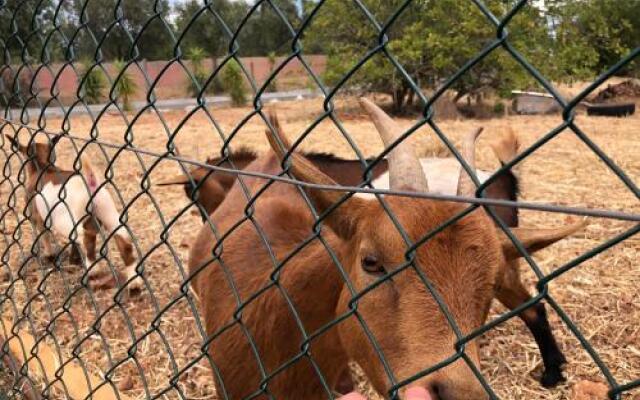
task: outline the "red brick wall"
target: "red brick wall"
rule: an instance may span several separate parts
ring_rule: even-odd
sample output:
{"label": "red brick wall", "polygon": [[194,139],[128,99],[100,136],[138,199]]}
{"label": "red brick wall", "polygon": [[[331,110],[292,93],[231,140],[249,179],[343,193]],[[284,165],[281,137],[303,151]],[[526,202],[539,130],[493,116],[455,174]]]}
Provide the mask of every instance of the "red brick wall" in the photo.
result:
{"label": "red brick wall", "polygon": [[[138,91],[134,99],[144,99],[153,81],[160,77],[154,87],[154,92],[159,99],[189,97],[190,82],[184,68],[191,68],[190,61],[174,62],[170,64],[166,61],[143,61],[136,65],[132,65],[127,69],[137,83]],[[43,98],[49,98],[53,86],[53,93],[59,93],[58,98],[65,102],[75,101],[78,84],[76,74],[70,66],[61,64],[57,65],[53,64],[50,69],[41,68],[36,75],[37,85]],[[278,90],[285,90],[307,87],[310,80],[309,76],[298,59],[292,59],[278,74],[277,82]],[[265,81],[270,72],[271,67],[267,57],[247,57],[241,58],[241,62],[259,86]],[[319,55],[308,55],[303,57],[315,74],[322,74],[326,67],[326,57]],[[116,76],[111,63],[106,63],[105,67],[113,80]],[[213,64],[211,59],[206,59],[203,64],[207,71],[212,71]],[[285,58],[276,58],[276,68]],[[145,80],[141,70],[144,70],[148,78],[149,82]]]}

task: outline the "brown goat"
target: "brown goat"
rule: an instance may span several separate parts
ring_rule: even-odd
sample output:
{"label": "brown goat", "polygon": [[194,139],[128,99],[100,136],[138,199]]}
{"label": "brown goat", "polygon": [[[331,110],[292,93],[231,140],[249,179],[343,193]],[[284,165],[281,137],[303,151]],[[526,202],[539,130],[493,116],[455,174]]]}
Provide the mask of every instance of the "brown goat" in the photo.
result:
{"label": "brown goat", "polygon": [[[179,185],[183,186],[185,195],[203,208],[203,221],[221,204],[236,179],[236,175],[220,172],[207,168],[198,166],[190,169],[188,174],[171,177],[157,184],[158,186]],[[359,186],[363,181],[363,164],[357,160],[347,160],[323,153],[304,153],[303,155],[321,171],[343,186]],[[517,200],[519,188],[518,178],[511,170],[507,170],[495,179],[486,189],[486,197],[492,199]],[[242,170],[259,157],[256,153],[246,149],[231,153],[226,157],[208,158],[205,162],[209,165]],[[443,172],[443,179],[455,189],[460,167],[459,162],[454,158],[421,158],[422,168],[433,168],[432,173],[439,167],[447,167]],[[371,176],[374,187],[382,189],[388,188],[388,161],[384,158],[373,167]],[[518,142],[512,132],[508,132],[502,139],[499,146],[494,150],[503,164],[509,161],[515,154],[508,151]],[[495,207],[496,213],[507,225],[513,227],[518,226],[518,209],[509,207]],[[492,174],[484,171],[477,171],[482,182]],[[367,165],[372,164],[376,159],[365,159]],[[443,194],[456,194],[443,190]]]}
{"label": "brown goat", "polygon": [[[312,239],[315,219],[295,186],[275,182],[252,203],[252,219],[244,219],[248,201],[237,184],[211,218],[225,238],[220,244],[209,227],[203,226],[191,251],[189,265],[193,288],[201,302],[219,396],[231,399],[245,398],[316,399],[328,398],[346,373],[348,360],[358,361],[379,393],[387,393],[392,382],[400,382],[454,354],[455,335],[422,278],[426,277],[433,285],[464,335],[485,322],[492,298],[504,296],[507,289],[519,292],[521,287],[510,287],[509,262],[521,256],[511,241],[498,231],[481,208],[456,222],[416,248],[413,258],[408,258],[408,244],[379,201],[352,196],[325,216],[322,240]],[[385,196],[384,200],[413,244],[466,207],[460,204],[422,199]],[[488,397],[464,361],[458,360],[412,383],[427,388],[434,400],[483,399]],[[411,147],[404,141],[389,154],[390,188],[427,193],[428,182]],[[583,227],[583,223],[559,229],[511,229],[530,252],[538,251]],[[270,119],[284,151],[268,130],[269,141],[277,156],[262,155],[246,169],[271,174],[281,173],[280,162],[289,148],[276,117]],[[300,181],[334,186],[335,182],[299,154],[292,153],[291,173]],[[386,145],[396,139],[401,132],[377,106],[363,99],[363,105],[373,118]],[[334,206],[345,196],[339,192],[308,189],[305,190],[320,215]],[[465,352],[475,365],[480,363],[476,341],[465,344]],[[252,195],[263,189],[266,182],[256,178],[245,179]]]}
{"label": "brown goat", "polygon": [[[96,261],[96,242],[100,227],[104,228],[107,234],[112,234],[125,265],[125,277],[118,273],[118,279],[122,282],[130,278],[128,288],[132,290],[142,290],[143,281],[134,270],[137,264],[131,239],[126,229],[120,221],[120,214],[111,195],[95,173],[88,157],[84,153],[80,156],[82,168],[80,172],[63,170],[54,165],[52,158],[54,147],[61,136],[56,136],[48,143],[38,143],[34,141],[28,146],[20,144],[17,138],[5,135],[18,151],[28,158],[25,164],[26,177],[25,194],[27,212],[35,227],[44,251],[41,255],[47,262],[52,262],[56,256],[52,242],[55,235],[70,243],[71,250],[70,263],[79,265],[83,263],[80,248],[84,247],[89,278],[96,278],[101,271],[93,265]],[[82,239],[82,244],[70,237],[76,236]],[[104,285],[106,281],[100,281],[99,285]],[[92,211],[87,214],[87,208]]]}

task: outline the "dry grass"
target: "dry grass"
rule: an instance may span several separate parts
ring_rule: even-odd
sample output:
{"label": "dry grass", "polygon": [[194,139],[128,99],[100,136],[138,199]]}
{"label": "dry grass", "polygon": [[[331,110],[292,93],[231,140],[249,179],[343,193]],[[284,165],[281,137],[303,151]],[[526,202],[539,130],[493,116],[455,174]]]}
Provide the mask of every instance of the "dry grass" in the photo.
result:
{"label": "dry grass", "polygon": [[[116,366],[111,377],[116,383],[133,378],[126,393],[134,399],[165,392],[165,398],[179,398],[178,393],[170,387],[168,379],[200,354],[201,335],[191,307],[181,293],[190,242],[202,223],[194,212],[186,212],[172,226],[165,245],[159,240],[164,226],[188,204],[180,191],[152,186],[141,196],[141,179],[156,159],[143,155],[140,160],[124,151],[113,162],[114,183],[125,202],[133,201],[128,213],[129,225],[145,258],[145,274],[149,288],[140,297],[123,299],[114,307],[114,290],[89,292],[79,286],[80,271],[72,266],[59,271],[44,270],[32,260],[11,287],[2,282],[0,289],[8,292],[18,312],[27,314],[40,334],[48,326],[66,357],[75,348],[83,362],[96,373]],[[550,284],[550,292],[586,336],[620,383],[640,378],[640,288],[639,238],[634,237],[582,264]],[[571,132],[565,131],[534,154],[520,167],[523,200],[640,213],[640,202]],[[531,336],[519,320],[511,320],[482,337],[483,371],[501,399],[568,399],[571,384],[581,379],[603,380],[598,369],[555,313],[551,313],[552,325],[569,361],[566,371],[568,383],[547,391],[536,382],[541,368],[540,356]],[[640,181],[640,114],[624,119],[578,116],[577,123],[636,183]],[[547,273],[631,227],[632,223],[594,218],[586,231],[535,256],[540,268]],[[527,117],[514,116],[480,122],[486,127],[479,144],[479,166],[492,169],[498,165],[487,144],[508,125],[514,129],[526,146],[562,122],[559,116]],[[183,155],[201,160],[219,150],[221,141],[218,133],[202,110],[188,119],[175,139]],[[186,116],[183,112],[162,112],[162,119],[150,112],[135,120],[130,133],[135,146],[160,153],[166,150],[164,123],[173,131]],[[337,105],[343,125],[365,156],[375,156],[383,147],[372,126],[351,101],[340,101]],[[289,136],[296,137],[323,111],[321,101],[311,100],[296,103],[282,102],[276,106]],[[303,143],[301,149],[330,152],[343,157],[356,157],[351,147],[328,119],[317,126]],[[213,398],[214,388],[206,362],[200,361],[180,376],[177,384],[189,399]],[[263,134],[264,125],[259,117],[253,117],[238,131],[232,143],[264,152],[268,146]],[[122,117],[107,115],[97,125],[100,140],[122,145],[126,129]],[[213,116],[226,136],[251,110],[247,108],[211,110]],[[565,215],[522,211],[523,226],[554,226],[565,222]],[[443,154],[442,147],[427,128],[421,128],[415,136],[416,147],[422,155]],[[24,223],[20,239],[7,251],[13,275],[18,273],[20,247],[27,252],[32,241],[28,223]],[[446,120],[438,124],[444,132],[454,138],[478,125],[478,121]],[[178,172],[177,163],[165,160],[155,166],[149,176],[151,183]],[[70,120],[70,133],[88,138],[91,120],[79,117]],[[70,165],[70,143],[62,140],[58,156],[60,165]],[[99,168],[108,164],[95,144],[88,148]],[[0,183],[0,196],[6,200],[11,187],[8,180]],[[63,124],[60,120],[47,120],[47,130],[57,132]],[[9,214],[4,218],[10,228],[16,226],[16,215]],[[120,257],[110,245],[109,257],[121,266]],[[18,161],[13,157],[11,181],[15,183]],[[523,266],[528,284],[533,284],[533,275]],[[505,310],[495,305],[492,318]],[[6,248],[11,238],[4,237],[0,245]],[[38,287],[45,273],[49,273],[46,284]],[[640,398],[638,389],[625,398]],[[16,194],[20,206],[23,192],[20,187]],[[71,295],[64,312],[61,301]],[[112,149],[105,149],[110,159],[116,152]],[[93,332],[97,315],[103,316]],[[89,340],[77,341],[90,332]],[[5,302],[3,314],[11,313]],[[127,358],[129,353],[135,354],[135,361]],[[409,128],[410,120],[401,120]],[[162,318],[154,318],[163,309]],[[54,343],[50,335],[45,341]]]}

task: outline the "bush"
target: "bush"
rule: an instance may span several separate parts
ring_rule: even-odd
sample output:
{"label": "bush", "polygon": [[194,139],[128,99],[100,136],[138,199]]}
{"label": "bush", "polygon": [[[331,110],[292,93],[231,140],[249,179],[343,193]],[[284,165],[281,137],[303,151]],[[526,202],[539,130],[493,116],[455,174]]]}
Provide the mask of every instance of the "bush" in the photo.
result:
{"label": "bush", "polygon": [[493,111],[496,115],[500,115],[500,116],[504,115],[505,111],[505,106],[503,102],[496,102],[493,107]]}
{"label": "bush", "polygon": [[90,104],[99,103],[103,97],[103,92],[107,84],[103,71],[97,67],[92,69],[90,60],[85,60],[81,62],[83,75],[79,80],[80,80],[79,84],[82,84],[80,91],[82,99],[85,100]]}
{"label": "bush", "polygon": [[221,73],[218,73],[212,80],[207,90],[209,92],[213,94],[217,94],[224,93],[225,89],[225,88],[222,77],[221,78]]}
{"label": "bush", "polygon": [[[123,111],[132,111],[131,101],[131,97],[135,94],[138,88],[136,83],[129,72],[125,71],[120,77],[115,84],[116,93],[118,97],[121,97],[122,101]],[[125,69],[126,65],[123,60],[118,59],[113,62],[113,66],[118,74]]]}
{"label": "bush", "polygon": [[208,77],[207,73],[204,71],[203,62],[205,55],[204,50],[199,47],[191,47],[187,52],[187,58],[191,61],[193,77],[190,82],[191,84],[190,91],[193,96],[197,96],[205,83]]}
{"label": "bush", "polygon": [[232,59],[224,66],[221,72],[222,76],[222,81],[225,91],[231,97],[231,101],[234,106],[241,106],[247,103],[247,90],[245,84],[244,77],[240,66],[236,60]]}

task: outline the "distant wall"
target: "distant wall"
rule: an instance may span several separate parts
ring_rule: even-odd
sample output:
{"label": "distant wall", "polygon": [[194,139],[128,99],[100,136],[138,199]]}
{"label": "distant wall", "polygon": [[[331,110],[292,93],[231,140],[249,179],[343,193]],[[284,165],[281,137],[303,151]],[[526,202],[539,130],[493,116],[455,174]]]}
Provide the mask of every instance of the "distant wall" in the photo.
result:
{"label": "distant wall", "polygon": [[[153,89],[156,96],[161,99],[190,97],[190,82],[184,67],[191,69],[191,65],[189,61],[184,60],[180,62],[156,61],[142,61],[129,67],[128,71],[134,78],[139,89],[133,99],[144,99],[153,81],[160,77]],[[50,98],[51,88],[65,104],[77,99],[78,80],[76,73],[69,65],[55,64],[49,68],[33,69],[36,79],[36,86],[40,91],[40,95],[43,99]],[[308,87],[309,83],[309,76],[298,59],[292,59],[277,76],[277,90],[285,90]],[[240,60],[257,84],[263,84],[272,69],[267,57],[247,57]],[[307,55],[303,57],[315,74],[322,74],[326,67],[326,57],[321,55]],[[105,67],[113,80],[117,75],[111,63],[104,63]],[[213,70],[213,59],[203,60],[203,65],[207,72]],[[276,60],[276,67],[285,59],[279,56]],[[143,70],[148,78],[144,78]]]}

